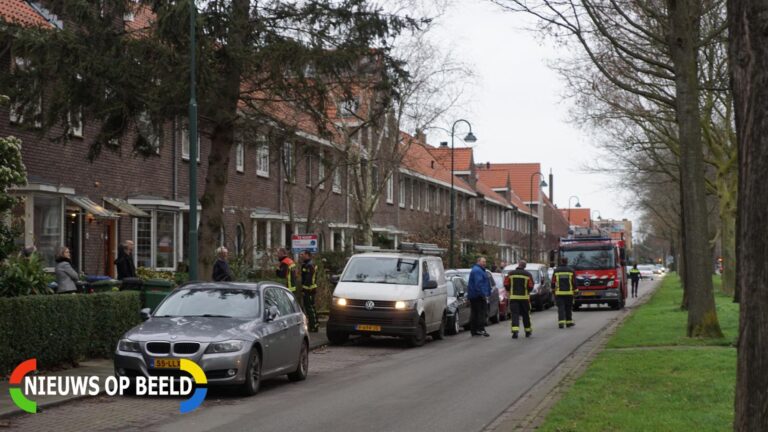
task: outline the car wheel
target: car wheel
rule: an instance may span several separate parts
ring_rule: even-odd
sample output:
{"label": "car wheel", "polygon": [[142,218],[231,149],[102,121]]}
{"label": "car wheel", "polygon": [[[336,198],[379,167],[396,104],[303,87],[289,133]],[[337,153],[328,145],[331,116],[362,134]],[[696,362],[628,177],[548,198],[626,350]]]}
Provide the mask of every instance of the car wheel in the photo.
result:
{"label": "car wheel", "polygon": [[426,342],[426,326],[423,316],[419,321],[416,331],[416,334],[407,338],[407,342],[409,346],[414,347],[418,347],[423,346]]}
{"label": "car wheel", "polygon": [[446,333],[450,335],[455,335],[459,333],[461,328],[460,323],[460,318],[459,313],[457,310],[456,312],[451,319],[450,318],[449,324],[446,329]]}
{"label": "car wheel", "polygon": [[328,340],[331,345],[341,345],[347,342],[349,335],[345,333],[335,331],[327,330],[327,336]]}
{"label": "car wheel", "polygon": [[247,396],[251,396],[257,394],[259,390],[261,381],[261,357],[258,351],[255,348],[251,353],[247,367],[246,379],[243,385],[243,391]]}
{"label": "car wheel", "polygon": [[308,343],[305,341],[303,341],[298,363],[297,368],[294,372],[287,374],[289,381],[302,381],[306,379],[308,374],[308,356],[309,358],[308,349]]}
{"label": "car wheel", "polygon": [[499,323],[500,321],[500,315],[499,308],[497,307],[495,315],[493,315],[490,319],[491,323]]}
{"label": "car wheel", "polygon": [[436,331],[431,333],[432,338],[435,340],[443,340],[445,336],[447,321],[447,316],[444,312],[439,329]]}

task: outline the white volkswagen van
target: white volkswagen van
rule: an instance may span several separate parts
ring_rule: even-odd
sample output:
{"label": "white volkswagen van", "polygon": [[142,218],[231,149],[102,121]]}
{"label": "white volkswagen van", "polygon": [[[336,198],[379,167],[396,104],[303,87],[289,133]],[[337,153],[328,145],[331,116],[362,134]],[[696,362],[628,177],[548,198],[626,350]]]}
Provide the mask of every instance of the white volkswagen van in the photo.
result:
{"label": "white volkswagen van", "polygon": [[404,243],[399,250],[375,251],[353,255],[348,262],[334,291],[327,329],[327,337],[332,344],[342,344],[353,334],[383,335],[404,337],[412,347],[424,345],[428,333],[435,339],[442,339],[445,331],[447,311],[447,283],[441,258],[437,256],[442,250],[433,245],[424,244]]}

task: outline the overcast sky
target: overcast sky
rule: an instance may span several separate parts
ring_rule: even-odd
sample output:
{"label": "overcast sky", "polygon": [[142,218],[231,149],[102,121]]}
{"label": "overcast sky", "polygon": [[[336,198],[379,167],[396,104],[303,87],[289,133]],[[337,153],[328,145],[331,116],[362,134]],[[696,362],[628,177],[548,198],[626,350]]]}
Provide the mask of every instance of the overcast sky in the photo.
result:
{"label": "overcast sky", "polygon": [[[580,198],[582,206],[597,210],[603,218],[635,218],[633,213],[624,207],[629,198],[625,192],[621,197],[605,186],[611,184],[611,176],[585,173],[583,169],[590,161],[599,159],[599,150],[592,145],[588,134],[568,122],[568,111],[573,102],[563,98],[564,84],[553,70],[546,65],[558,56],[558,51],[529,30],[531,21],[523,15],[505,12],[486,0],[457,0],[439,21],[435,32],[436,40],[473,68],[477,76],[476,85],[471,88],[470,103],[461,111],[465,118],[471,122],[478,141],[474,146],[475,162],[540,162],[546,175],[551,168],[554,174],[554,202],[561,208],[567,208],[569,196],[575,195]],[[429,143],[435,145],[448,139],[445,134],[432,130],[428,136]],[[457,126],[464,135],[464,126]]]}

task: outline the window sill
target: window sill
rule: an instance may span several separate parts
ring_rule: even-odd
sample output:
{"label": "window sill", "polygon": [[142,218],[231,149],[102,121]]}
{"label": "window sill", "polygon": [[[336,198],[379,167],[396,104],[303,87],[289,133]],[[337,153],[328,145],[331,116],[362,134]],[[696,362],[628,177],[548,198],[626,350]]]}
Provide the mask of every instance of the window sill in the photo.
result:
{"label": "window sill", "polygon": [[258,172],[256,173],[257,177],[265,178],[267,179],[269,178],[269,174],[264,172]]}

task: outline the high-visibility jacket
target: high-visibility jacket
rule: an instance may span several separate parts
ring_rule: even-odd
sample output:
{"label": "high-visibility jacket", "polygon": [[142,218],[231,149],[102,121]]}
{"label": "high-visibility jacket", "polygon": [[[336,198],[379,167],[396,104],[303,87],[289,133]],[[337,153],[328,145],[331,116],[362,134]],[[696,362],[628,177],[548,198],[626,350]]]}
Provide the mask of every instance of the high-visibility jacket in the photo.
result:
{"label": "high-visibility jacket", "polygon": [[316,282],[316,268],[312,260],[304,261],[301,268],[301,276],[302,288],[305,290],[313,290],[317,287]]}
{"label": "high-visibility jacket", "polygon": [[290,257],[285,257],[280,261],[280,265],[276,271],[277,276],[281,278],[285,278],[285,284],[288,289],[293,292],[296,290],[296,264]]}
{"label": "high-visibility jacket", "polygon": [[559,266],[554,269],[553,276],[553,285],[555,288],[555,295],[560,296],[573,296],[577,291],[575,284],[575,272],[573,268],[569,266]]}
{"label": "high-visibility jacket", "polygon": [[509,292],[509,300],[530,300],[530,290],[532,290],[534,286],[533,277],[531,273],[523,269],[518,268],[509,273],[505,279],[504,286]]}
{"label": "high-visibility jacket", "polygon": [[634,281],[639,281],[639,280],[641,277],[641,273],[639,269],[633,268],[629,271],[630,280],[631,279]]}

